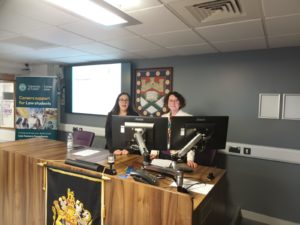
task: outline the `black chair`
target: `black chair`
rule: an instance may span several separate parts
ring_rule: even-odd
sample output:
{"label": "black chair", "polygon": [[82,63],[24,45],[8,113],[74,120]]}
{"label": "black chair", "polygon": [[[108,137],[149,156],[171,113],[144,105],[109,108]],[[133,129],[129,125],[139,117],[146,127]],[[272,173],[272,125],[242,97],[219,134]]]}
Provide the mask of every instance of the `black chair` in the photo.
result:
{"label": "black chair", "polygon": [[88,147],[92,146],[95,135],[95,133],[87,131],[74,131],[73,134],[73,142],[74,146],[88,146]]}
{"label": "black chair", "polygon": [[205,166],[213,166],[216,153],[217,153],[217,150],[215,149],[206,149],[206,150],[201,152],[197,152],[195,157],[196,157],[195,161],[199,164]]}

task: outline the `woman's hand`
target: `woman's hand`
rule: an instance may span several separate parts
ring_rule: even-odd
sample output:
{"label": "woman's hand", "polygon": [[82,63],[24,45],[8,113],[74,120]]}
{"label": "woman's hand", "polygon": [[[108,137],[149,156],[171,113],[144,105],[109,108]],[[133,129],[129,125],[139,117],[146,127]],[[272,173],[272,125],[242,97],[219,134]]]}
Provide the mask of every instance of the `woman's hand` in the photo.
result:
{"label": "woman's hand", "polygon": [[114,151],[113,154],[116,155],[122,155],[122,150],[118,149]]}
{"label": "woman's hand", "polygon": [[158,150],[151,150],[150,155],[150,159],[152,160],[156,158],[158,158],[159,152]]}
{"label": "woman's hand", "polygon": [[124,149],[123,150],[119,149],[117,149],[113,152],[115,156],[116,155],[127,155],[129,153],[128,150]]}
{"label": "woman's hand", "polygon": [[122,155],[127,155],[129,153],[128,150],[124,149],[122,151]]}
{"label": "woman's hand", "polygon": [[187,163],[188,166],[192,168],[197,168],[198,166],[198,164],[190,160],[188,160]]}

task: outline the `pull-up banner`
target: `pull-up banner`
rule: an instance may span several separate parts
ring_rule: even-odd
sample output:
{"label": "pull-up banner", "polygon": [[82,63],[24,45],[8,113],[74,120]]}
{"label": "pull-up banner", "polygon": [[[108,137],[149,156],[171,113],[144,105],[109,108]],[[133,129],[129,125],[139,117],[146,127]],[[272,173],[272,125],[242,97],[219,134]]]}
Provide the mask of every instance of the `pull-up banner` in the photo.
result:
{"label": "pull-up banner", "polygon": [[102,179],[67,171],[49,167],[47,167],[47,184],[46,191],[47,195],[46,197],[47,201],[46,214],[46,225],[60,225],[64,224],[77,225],[99,225],[103,224],[104,215],[102,215],[104,200],[103,196],[104,190],[102,185],[104,181]]}
{"label": "pull-up banner", "polygon": [[51,139],[57,139],[57,77],[16,77],[16,140],[29,138],[36,137],[43,137]]}

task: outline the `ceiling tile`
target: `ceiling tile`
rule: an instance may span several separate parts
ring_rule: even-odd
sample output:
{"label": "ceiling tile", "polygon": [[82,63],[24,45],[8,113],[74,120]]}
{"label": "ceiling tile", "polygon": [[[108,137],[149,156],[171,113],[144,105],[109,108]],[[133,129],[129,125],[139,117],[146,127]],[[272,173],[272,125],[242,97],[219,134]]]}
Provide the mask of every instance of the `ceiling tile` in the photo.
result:
{"label": "ceiling tile", "polygon": [[72,33],[78,34],[84,37],[90,38],[94,40],[99,41],[113,39],[117,37],[119,38],[128,37],[134,37],[136,36],[129,31],[123,28],[117,27],[107,27],[96,24],[91,22],[80,20],[80,21],[73,23],[67,24],[60,26],[59,27],[67,31],[74,32]]}
{"label": "ceiling tile", "polygon": [[216,42],[212,44],[220,51],[223,52],[225,52],[239,51],[250,50],[263,49],[267,47],[266,44],[266,42],[264,38],[254,38],[256,39],[251,39],[241,40],[226,42]]}
{"label": "ceiling tile", "polygon": [[166,3],[177,2],[179,0],[160,0],[164,3]]}
{"label": "ceiling tile", "polygon": [[287,16],[279,17],[269,18],[265,20],[267,33],[270,36],[276,36],[280,35],[293,34],[300,33],[300,14],[298,15]]}
{"label": "ceiling tile", "polygon": [[73,45],[69,47],[76,49],[86,52],[97,54],[103,54],[107,53],[118,52],[118,50],[112,47],[110,47],[106,45],[95,42],[89,42],[89,43],[78,45]]}
{"label": "ceiling tile", "polygon": [[285,47],[297,46],[300,46],[300,34],[297,34],[295,35],[276,36],[270,37],[268,38],[269,42],[269,46],[272,48]]}
{"label": "ceiling tile", "polygon": [[27,37],[19,36],[12,38],[3,40],[2,42],[8,43],[14,45],[15,45],[32,49],[42,49],[47,48],[56,47],[58,46],[47,42],[46,42],[34,39]]}
{"label": "ceiling tile", "polygon": [[57,48],[53,48],[38,50],[34,52],[35,54],[40,56],[42,58],[52,58],[65,57],[76,56],[85,55],[87,54],[81,51],[69,48],[63,47],[59,47]]}
{"label": "ceiling tile", "polygon": [[74,63],[88,62],[99,61],[103,60],[105,59],[100,56],[94,55],[81,55],[77,56],[65,57],[59,58],[55,58],[51,59],[51,61],[61,63],[67,63],[65,64]]}
{"label": "ceiling tile", "polygon": [[161,3],[157,0],[119,0],[103,0],[108,3],[109,3],[115,7],[125,12],[127,12],[134,11],[151,7],[161,5]]}
{"label": "ceiling tile", "polygon": [[30,63],[37,63],[42,62],[40,58],[38,57],[32,57],[29,55],[24,56],[19,54],[6,54],[5,56],[1,55],[0,56],[0,60],[10,61],[14,62],[25,63],[29,62],[28,59],[30,59]]}
{"label": "ceiling tile", "polygon": [[263,5],[263,9],[266,17],[272,17],[288,15],[293,14],[299,14],[300,12],[300,1],[298,0],[262,0]]}
{"label": "ceiling tile", "polygon": [[46,28],[50,27],[50,25],[31,19],[31,18],[20,15],[11,11],[7,11],[1,10],[0,13],[0,29],[9,32],[20,34],[44,28]]}
{"label": "ceiling tile", "polygon": [[196,28],[196,31],[210,42],[227,41],[237,40],[258,37],[263,37],[264,35],[262,24],[260,19],[255,19],[257,20],[244,21],[219,25]]}
{"label": "ceiling tile", "polygon": [[132,31],[140,35],[152,34],[172,31],[177,30],[182,30],[187,29],[187,26],[182,22],[173,14],[167,9],[163,6],[157,6],[159,7],[155,7],[143,10],[130,13],[128,14],[131,16],[140,21],[142,24],[135,25],[127,27],[127,29]]}
{"label": "ceiling tile", "polygon": [[141,38],[122,38],[124,39],[119,39],[103,41],[105,43],[111,46],[117,47],[117,48],[129,51],[133,51],[151,49],[156,49],[160,47],[147,41]]}
{"label": "ceiling tile", "polygon": [[42,0],[10,0],[5,2],[5,6],[4,6],[6,11],[13,11],[23,16],[43,22],[52,25],[59,25],[76,21],[79,19],[75,16],[71,14],[66,11],[59,9],[48,3]]}
{"label": "ceiling tile", "polygon": [[157,34],[147,35],[143,36],[150,40],[162,46],[167,47],[192,44],[198,44],[206,42],[197,34],[191,30],[182,30],[180,31],[169,32]]}
{"label": "ceiling tile", "polygon": [[108,53],[99,55],[106,60],[125,59],[132,59],[137,58],[140,56],[135,53],[131,52],[119,51],[120,52]]}
{"label": "ceiling tile", "polygon": [[[14,50],[7,53],[6,54],[7,57],[14,57],[17,59],[21,59],[25,60],[22,62],[29,62],[28,60],[38,61],[43,60],[41,61],[46,61],[51,59],[54,58],[68,57],[75,56],[85,55],[87,54],[80,51],[68,48],[60,47],[58,48],[53,48],[38,50],[32,50],[21,48],[16,48],[11,50]],[[0,44],[1,48],[3,47]],[[14,51],[17,50],[19,51]]]}
{"label": "ceiling tile", "polygon": [[18,36],[18,34],[10,32],[4,30],[0,30],[0,40],[6,39]]}
{"label": "ceiling tile", "polygon": [[6,54],[7,53],[17,54],[20,53],[20,54],[24,52],[29,52],[33,50],[27,47],[21,46],[19,46],[15,45],[1,41],[0,44],[0,54],[2,53]]}
{"label": "ceiling tile", "polygon": [[24,36],[32,37],[33,38],[48,42],[53,43],[60,45],[67,45],[65,46],[90,42],[92,40],[84,38],[80,36],[54,27],[54,28],[38,30],[36,31],[24,34]]}
{"label": "ceiling tile", "polygon": [[178,55],[193,55],[202,54],[211,53],[215,53],[218,51],[210,46],[211,45],[206,44],[202,44],[200,45],[196,45],[178,46],[170,47],[169,49],[176,53]]}
{"label": "ceiling tile", "polygon": [[154,49],[142,51],[137,51],[133,52],[136,53],[141,56],[145,58],[152,58],[165,57],[174,56],[174,52],[169,49],[160,48],[158,49]]}

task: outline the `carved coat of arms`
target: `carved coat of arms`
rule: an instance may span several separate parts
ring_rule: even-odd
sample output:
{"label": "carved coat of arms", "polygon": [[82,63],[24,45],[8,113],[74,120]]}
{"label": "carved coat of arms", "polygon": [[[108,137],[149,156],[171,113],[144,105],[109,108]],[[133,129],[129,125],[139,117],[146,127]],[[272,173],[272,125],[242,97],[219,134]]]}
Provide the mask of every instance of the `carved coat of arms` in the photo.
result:
{"label": "carved coat of arms", "polygon": [[172,82],[173,70],[170,66],[170,68],[159,68],[141,69],[137,69],[135,74],[136,76],[136,87],[135,98],[136,108],[140,115],[147,116],[160,116],[166,112],[164,105],[164,96],[169,93],[172,89]]}

